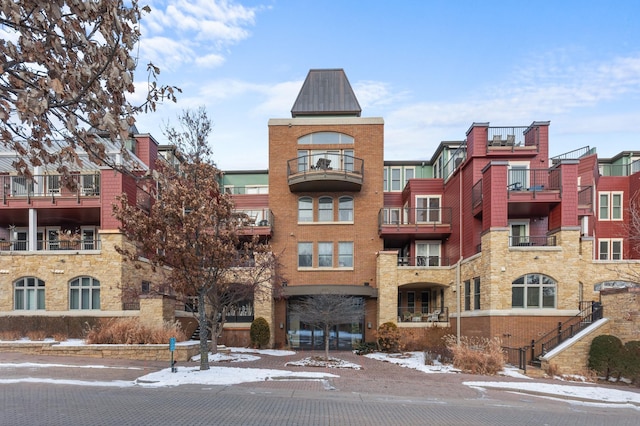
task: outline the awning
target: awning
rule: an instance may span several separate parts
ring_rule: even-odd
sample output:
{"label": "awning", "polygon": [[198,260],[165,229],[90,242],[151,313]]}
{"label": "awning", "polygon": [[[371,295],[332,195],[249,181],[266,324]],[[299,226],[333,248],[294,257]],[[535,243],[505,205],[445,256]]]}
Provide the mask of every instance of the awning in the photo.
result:
{"label": "awning", "polygon": [[290,285],[283,288],[283,296],[305,296],[323,294],[334,294],[354,296],[361,296],[373,298],[377,298],[378,294],[377,289],[369,286],[361,285]]}

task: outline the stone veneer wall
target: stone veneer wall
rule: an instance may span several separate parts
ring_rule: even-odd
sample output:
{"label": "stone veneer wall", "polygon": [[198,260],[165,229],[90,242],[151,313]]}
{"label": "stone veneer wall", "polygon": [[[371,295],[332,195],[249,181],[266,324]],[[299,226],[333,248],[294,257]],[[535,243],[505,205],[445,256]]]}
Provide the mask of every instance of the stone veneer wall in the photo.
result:
{"label": "stone veneer wall", "polygon": [[601,297],[605,319],[596,326],[588,329],[562,350],[552,351],[542,359],[542,369],[548,371],[551,365],[555,367],[563,374],[582,374],[588,369],[588,360],[591,344],[594,338],[601,335],[612,335],[618,337],[623,343],[640,340],[640,288],[626,288],[622,289],[609,289],[601,291]]}

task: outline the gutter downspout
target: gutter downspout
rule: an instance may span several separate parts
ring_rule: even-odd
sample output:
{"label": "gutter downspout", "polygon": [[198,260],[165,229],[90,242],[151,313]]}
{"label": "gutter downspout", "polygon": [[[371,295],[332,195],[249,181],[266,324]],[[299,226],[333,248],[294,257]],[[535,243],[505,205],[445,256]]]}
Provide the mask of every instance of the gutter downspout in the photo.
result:
{"label": "gutter downspout", "polygon": [[[462,207],[463,171],[463,167],[460,167],[459,188],[459,242],[460,240],[459,249],[459,259],[456,263],[456,315],[457,315],[456,322],[456,341],[458,346],[460,345],[461,331],[461,314],[460,291],[461,287],[460,283],[461,277],[461,273],[460,266],[463,259],[463,224]],[[468,160],[467,156],[466,160]]]}

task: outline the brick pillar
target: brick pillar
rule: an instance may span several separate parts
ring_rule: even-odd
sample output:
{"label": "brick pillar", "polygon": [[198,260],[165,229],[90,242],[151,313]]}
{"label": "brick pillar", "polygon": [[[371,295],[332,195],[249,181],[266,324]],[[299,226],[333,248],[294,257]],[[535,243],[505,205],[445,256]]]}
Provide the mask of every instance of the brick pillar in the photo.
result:
{"label": "brick pillar", "polygon": [[397,323],[398,278],[397,280],[397,251],[380,251],[377,257],[377,279],[378,297],[377,306],[378,316],[377,320],[378,326],[386,322]]}

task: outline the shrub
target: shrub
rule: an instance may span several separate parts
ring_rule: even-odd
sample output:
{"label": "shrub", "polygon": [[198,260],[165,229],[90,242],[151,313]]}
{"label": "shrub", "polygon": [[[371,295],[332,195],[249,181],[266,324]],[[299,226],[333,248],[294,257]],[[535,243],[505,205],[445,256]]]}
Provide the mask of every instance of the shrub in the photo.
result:
{"label": "shrub", "polygon": [[34,330],[26,332],[26,336],[28,338],[32,341],[43,341],[47,336],[45,332],[41,330]]}
{"label": "shrub", "polygon": [[270,330],[269,325],[265,318],[259,317],[254,319],[251,325],[250,330],[250,337],[251,343],[254,348],[262,349],[268,346],[270,339]]}
{"label": "shrub", "polygon": [[622,372],[624,363],[625,353],[624,347],[620,339],[614,336],[608,335],[602,335],[594,338],[591,344],[589,355],[589,360],[588,367],[596,372],[607,380],[615,374],[619,379]]}
{"label": "shrub", "polygon": [[640,385],[640,341],[630,341],[625,344],[624,369],[623,375],[637,385]]}
{"label": "shrub", "polygon": [[63,342],[68,340],[68,338],[67,334],[63,333],[54,333],[52,337],[57,342]]}
{"label": "shrub", "polygon": [[379,326],[377,333],[377,341],[379,350],[386,352],[399,352],[402,350],[401,343],[401,335],[396,324],[392,322],[387,322]]}
{"label": "shrub", "polygon": [[460,340],[460,344],[457,344],[457,338],[453,335],[449,335],[444,338],[446,346],[451,351],[453,358],[453,366],[461,370],[472,374],[495,375],[503,369],[505,364],[505,355],[501,347],[501,342],[499,338],[494,338],[490,339],[486,338],[470,337],[463,336]]}
{"label": "shrub", "polygon": [[22,335],[19,331],[15,330],[9,330],[5,331],[0,331],[0,340],[7,341],[12,341],[19,340],[22,336]]}
{"label": "shrub", "polygon": [[374,342],[360,342],[359,344],[355,345],[354,349],[354,353],[358,355],[365,355],[376,351],[378,345]]}
{"label": "shrub", "polygon": [[178,323],[165,322],[157,326],[147,326],[142,324],[138,318],[119,318],[115,319],[101,319],[96,326],[90,328],[86,336],[86,342],[90,344],[164,344],[168,343],[171,337],[175,337],[177,341],[186,341],[186,336]]}

